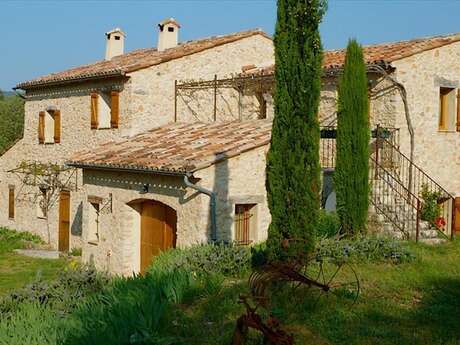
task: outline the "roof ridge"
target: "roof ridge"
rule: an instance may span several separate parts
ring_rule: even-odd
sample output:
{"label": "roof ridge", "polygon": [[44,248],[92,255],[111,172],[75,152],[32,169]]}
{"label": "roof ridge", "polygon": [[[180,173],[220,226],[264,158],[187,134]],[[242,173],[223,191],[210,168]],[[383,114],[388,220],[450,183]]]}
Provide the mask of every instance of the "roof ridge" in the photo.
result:
{"label": "roof ridge", "polygon": [[[380,46],[385,46],[398,44],[417,43],[430,40],[436,39],[451,38],[457,36],[460,40],[460,32],[456,32],[454,33],[444,34],[429,36],[418,37],[410,39],[406,39],[397,41],[388,41],[379,43],[363,44],[362,43],[362,48],[370,48]],[[331,49],[326,49],[324,52],[332,53],[345,51],[343,50],[347,49],[344,46],[343,48]]]}
{"label": "roof ridge", "polygon": [[[270,39],[272,38],[260,28],[256,28],[222,35],[206,37],[182,42],[175,47],[159,52],[156,47],[139,48],[117,56],[110,60],[99,60],[95,62],[72,67],[59,72],[50,73],[24,82],[18,83],[15,89],[24,88],[41,85],[46,85],[89,78],[93,78],[102,77],[107,75],[122,76],[126,73],[153,66],[167,61],[213,48],[219,45],[226,44],[258,34]],[[151,51],[159,56],[139,56],[139,61],[125,61],[131,57],[135,58],[137,54],[147,53]],[[196,46],[195,50],[191,49],[180,54],[180,49],[186,49],[192,47]],[[93,67],[97,71],[84,71],[90,69]],[[213,45],[213,40],[218,42]],[[144,59],[152,59],[147,61]]]}

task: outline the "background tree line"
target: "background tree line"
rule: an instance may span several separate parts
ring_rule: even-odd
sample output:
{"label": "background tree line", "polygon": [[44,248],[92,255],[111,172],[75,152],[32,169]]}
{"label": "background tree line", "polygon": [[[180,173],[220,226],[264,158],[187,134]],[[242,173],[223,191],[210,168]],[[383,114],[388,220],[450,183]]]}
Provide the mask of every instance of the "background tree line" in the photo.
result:
{"label": "background tree line", "polygon": [[23,134],[24,114],[24,101],[18,96],[6,96],[0,89],[0,155],[14,143],[17,139],[21,138]]}

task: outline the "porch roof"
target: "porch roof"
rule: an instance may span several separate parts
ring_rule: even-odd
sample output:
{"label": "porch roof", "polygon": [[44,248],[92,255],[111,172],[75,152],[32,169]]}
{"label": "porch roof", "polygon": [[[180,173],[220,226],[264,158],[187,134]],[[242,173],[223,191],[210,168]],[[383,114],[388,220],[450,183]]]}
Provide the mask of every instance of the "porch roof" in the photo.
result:
{"label": "porch roof", "polygon": [[67,164],[71,166],[90,169],[127,170],[135,170],[162,173],[183,174],[203,169],[224,160],[265,145],[270,143],[272,122],[268,120],[251,120],[242,122],[236,121],[217,123],[173,123],[127,138],[114,142],[108,142],[94,149],[82,151],[74,155]]}

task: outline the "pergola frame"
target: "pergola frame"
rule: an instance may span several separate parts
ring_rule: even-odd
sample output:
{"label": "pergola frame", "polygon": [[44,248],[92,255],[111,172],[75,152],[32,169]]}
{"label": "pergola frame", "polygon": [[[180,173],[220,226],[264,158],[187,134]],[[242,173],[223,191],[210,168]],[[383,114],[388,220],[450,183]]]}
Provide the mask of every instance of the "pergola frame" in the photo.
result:
{"label": "pergola frame", "polygon": [[260,112],[259,118],[265,118],[266,114],[266,102],[263,96],[263,94],[270,92],[273,88],[275,80],[274,78],[274,74],[265,74],[263,75],[238,75],[222,79],[218,79],[216,74],[212,80],[188,81],[175,81],[174,90],[175,97],[174,106],[174,122],[177,122],[177,99],[181,90],[213,90],[213,120],[217,122],[217,97],[218,89],[233,89],[237,91],[239,96],[238,103],[238,111],[239,117],[241,120],[242,108],[241,98],[246,90],[251,90],[258,100]]}
{"label": "pergola frame", "polygon": [[[238,108],[239,119],[241,119],[242,109],[241,97],[246,90],[250,90],[258,100],[260,112],[259,118],[266,118],[266,102],[262,94],[269,93],[273,93],[275,82],[275,75],[272,71],[265,73],[243,74],[235,75],[227,78],[219,79],[215,74],[213,79],[209,80],[187,81],[181,81],[175,80],[174,89],[174,122],[177,122],[178,117],[177,114],[178,103],[177,99],[181,90],[213,90],[213,120],[217,122],[217,93],[218,89],[233,89],[237,91],[239,96]],[[341,74],[342,68],[337,66],[328,68],[323,71],[323,77],[333,77]],[[385,68],[388,66],[381,66]]]}

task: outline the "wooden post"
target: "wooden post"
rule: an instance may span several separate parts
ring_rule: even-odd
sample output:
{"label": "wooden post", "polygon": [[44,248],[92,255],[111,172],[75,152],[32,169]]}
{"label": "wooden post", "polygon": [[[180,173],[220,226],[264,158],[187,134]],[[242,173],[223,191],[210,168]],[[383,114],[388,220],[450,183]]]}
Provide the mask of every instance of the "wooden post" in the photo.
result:
{"label": "wooden post", "polygon": [[174,96],[175,94],[174,99],[174,122],[177,122],[177,80],[175,80],[174,85]]}
{"label": "wooden post", "polygon": [[450,199],[452,204],[451,211],[452,212],[451,217],[451,240],[454,240],[454,238],[456,234],[456,224],[455,226],[456,218],[456,203],[454,198],[452,198]]}
{"label": "wooden post", "polygon": [[373,179],[377,180],[378,174],[379,152],[379,148],[380,140],[379,142],[380,133],[380,129],[379,131],[380,126],[381,125],[377,124],[376,131],[376,154],[375,159],[376,163],[375,170],[375,178]]}
{"label": "wooden post", "polygon": [[217,75],[215,75],[214,78],[214,109],[213,116],[214,122],[216,121],[217,117]]}
{"label": "wooden post", "polygon": [[419,199],[417,199],[417,203],[416,220],[416,243],[420,242],[419,241],[420,225],[420,218],[421,204]]}
{"label": "wooden post", "polygon": [[240,85],[238,88],[238,117],[239,121],[242,121],[242,88]]}

